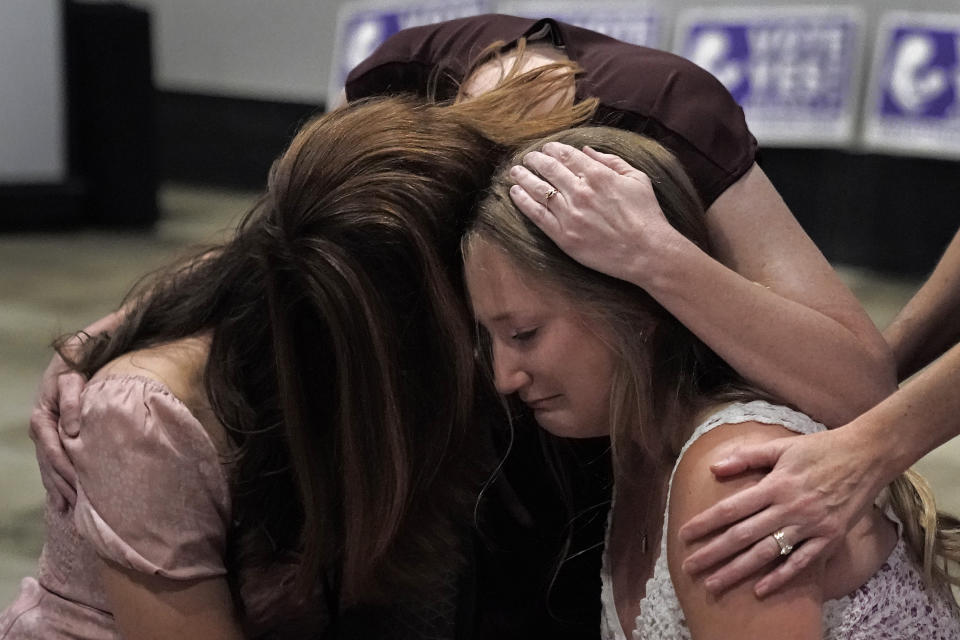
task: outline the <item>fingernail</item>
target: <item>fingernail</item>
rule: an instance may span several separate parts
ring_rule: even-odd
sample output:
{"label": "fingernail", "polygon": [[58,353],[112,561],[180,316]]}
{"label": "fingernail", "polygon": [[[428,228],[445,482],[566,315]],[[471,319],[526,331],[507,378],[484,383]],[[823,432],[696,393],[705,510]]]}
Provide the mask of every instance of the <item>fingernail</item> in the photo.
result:
{"label": "fingernail", "polygon": [[705,587],[708,591],[712,592],[716,592],[721,587],[721,583],[718,579],[710,578],[705,581]]}
{"label": "fingernail", "polygon": [[518,176],[521,172],[523,169],[523,167],[519,165],[513,165],[508,173],[512,176]]}
{"label": "fingernail", "polygon": [[729,462],[729,458],[725,458],[712,464],[710,466],[711,469],[717,469],[722,467],[728,464]]}
{"label": "fingernail", "polygon": [[696,573],[698,569],[698,565],[694,562],[687,561],[682,564],[682,569],[685,573],[690,574]]}
{"label": "fingernail", "polygon": [[768,589],[766,583],[758,583],[755,588],[755,594],[758,598],[762,598],[766,596]]}

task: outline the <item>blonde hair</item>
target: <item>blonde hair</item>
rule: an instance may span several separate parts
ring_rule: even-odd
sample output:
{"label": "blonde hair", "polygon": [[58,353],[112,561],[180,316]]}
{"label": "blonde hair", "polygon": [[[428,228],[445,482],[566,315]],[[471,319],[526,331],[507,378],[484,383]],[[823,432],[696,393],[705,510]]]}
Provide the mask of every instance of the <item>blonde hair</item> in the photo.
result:
{"label": "blonde hair", "polygon": [[[640,454],[656,461],[673,463],[689,436],[689,428],[677,427],[704,404],[741,399],[774,399],[750,385],[642,289],[580,265],[564,253],[513,205],[508,192],[512,182],[505,171],[529,152],[554,139],[578,148],[587,145],[619,156],[649,176],[664,215],[673,226],[707,253],[711,251],[701,204],[691,182],[674,156],[656,142],[634,133],[603,127],[583,127],[544,138],[518,153],[495,176],[488,196],[479,204],[477,217],[460,246],[466,255],[477,237],[503,248],[520,269],[540,277],[540,283],[577,302],[577,307],[600,327],[602,335],[609,336],[620,359],[611,385],[611,431],[615,473],[622,478],[622,470],[628,466],[631,441],[640,442]],[[960,580],[948,573],[949,564],[960,562],[960,520],[937,511],[930,486],[912,469],[889,485],[889,503],[904,525],[904,538],[930,582],[960,584]]]}

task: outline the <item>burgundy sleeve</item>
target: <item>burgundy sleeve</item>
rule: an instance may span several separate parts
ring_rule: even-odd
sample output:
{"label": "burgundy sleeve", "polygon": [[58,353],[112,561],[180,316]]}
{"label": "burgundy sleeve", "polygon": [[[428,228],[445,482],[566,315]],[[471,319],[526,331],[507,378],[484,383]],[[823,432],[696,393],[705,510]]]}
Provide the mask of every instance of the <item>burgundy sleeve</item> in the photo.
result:
{"label": "burgundy sleeve", "polygon": [[398,93],[411,93],[426,95],[429,78],[436,68],[439,72],[436,98],[442,99],[452,97],[470,64],[483,49],[498,40],[512,42],[525,33],[535,20],[495,14],[486,14],[402,30],[387,39],[373,53],[350,72],[345,83],[347,99],[351,101],[365,97]]}

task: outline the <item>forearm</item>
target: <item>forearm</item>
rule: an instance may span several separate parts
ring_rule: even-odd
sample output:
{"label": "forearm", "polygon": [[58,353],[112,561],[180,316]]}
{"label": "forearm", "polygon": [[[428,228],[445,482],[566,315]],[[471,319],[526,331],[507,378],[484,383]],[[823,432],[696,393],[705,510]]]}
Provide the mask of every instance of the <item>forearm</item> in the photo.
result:
{"label": "forearm", "polygon": [[930,451],[960,434],[960,395],[957,391],[960,386],[960,344],[958,344],[884,401],[842,428],[857,442],[876,450],[877,464],[884,472],[885,485]]}
{"label": "forearm", "polygon": [[646,290],[750,382],[797,406],[815,418],[829,425],[844,424],[884,398],[895,387],[890,368],[882,362],[883,356],[872,352],[848,329],[833,318],[746,279],[707,255],[690,243],[676,239],[661,245],[660,255],[640,266],[634,282]]}
{"label": "forearm", "polygon": [[899,378],[903,380],[928,364],[960,339],[960,321],[956,320],[960,308],[960,231],[954,237],[934,271],[917,293],[907,304],[884,332],[884,337],[890,346],[895,359]]}

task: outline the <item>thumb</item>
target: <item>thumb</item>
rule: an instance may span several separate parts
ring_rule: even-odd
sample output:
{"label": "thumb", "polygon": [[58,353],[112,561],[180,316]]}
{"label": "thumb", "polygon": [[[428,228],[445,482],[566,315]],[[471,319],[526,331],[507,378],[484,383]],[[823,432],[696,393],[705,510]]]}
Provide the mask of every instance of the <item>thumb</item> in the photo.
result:
{"label": "thumb", "polygon": [[770,469],[775,466],[790,440],[787,437],[759,444],[738,447],[727,452],[725,456],[710,466],[710,470],[715,476],[720,477],[736,475],[749,470]]}

